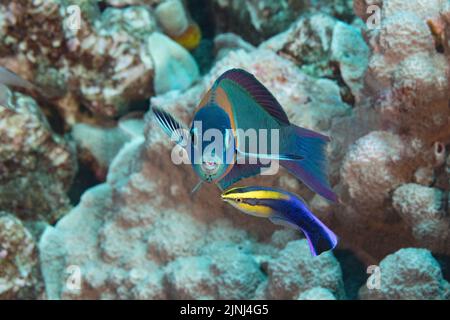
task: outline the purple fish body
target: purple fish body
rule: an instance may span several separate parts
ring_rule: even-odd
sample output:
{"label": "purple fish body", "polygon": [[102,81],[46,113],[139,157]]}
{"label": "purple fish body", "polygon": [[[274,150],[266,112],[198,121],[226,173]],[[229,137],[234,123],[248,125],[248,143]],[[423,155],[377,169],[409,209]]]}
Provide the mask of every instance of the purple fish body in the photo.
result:
{"label": "purple fish body", "polygon": [[337,236],[321,221],[314,215],[302,199],[294,194],[280,189],[255,186],[250,187],[240,187],[229,190],[222,194],[222,199],[243,212],[253,215],[267,218],[275,224],[299,230],[304,234],[309,244],[312,255],[317,256],[324,252],[334,249],[338,242]]}

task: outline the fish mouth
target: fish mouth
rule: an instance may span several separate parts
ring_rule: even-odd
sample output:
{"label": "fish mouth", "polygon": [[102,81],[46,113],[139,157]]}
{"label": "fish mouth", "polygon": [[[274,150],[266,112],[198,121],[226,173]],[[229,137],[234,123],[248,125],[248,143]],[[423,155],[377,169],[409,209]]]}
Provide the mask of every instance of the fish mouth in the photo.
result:
{"label": "fish mouth", "polygon": [[221,162],[219,158],[215,157],[206,157],[204,158],[203,158],[201,166],[202,170],[209,176],[215,175],[218,171],[219,171]]}
{"label": "fish mouth", "polygon": [[229,193],[227,192],[225,192],[221,194],[221,197],[222,201],[223,201],[230,204],[234,204],[234,202],[233,198],[229,197]]}
{"label": "fish mouth", "polygon": [[217,166],[202,165],[202,167],[203,171],[207,173],[207,174],[211,176],[211,175],[215,174],[218,170],[218,166],[216,165]]}
{"label": "fish mouth", "polygon": [[232,204],[232,203],[231,199],[230,199],[223,195],[221,195],[221,198],[223,202],[230,204]]}

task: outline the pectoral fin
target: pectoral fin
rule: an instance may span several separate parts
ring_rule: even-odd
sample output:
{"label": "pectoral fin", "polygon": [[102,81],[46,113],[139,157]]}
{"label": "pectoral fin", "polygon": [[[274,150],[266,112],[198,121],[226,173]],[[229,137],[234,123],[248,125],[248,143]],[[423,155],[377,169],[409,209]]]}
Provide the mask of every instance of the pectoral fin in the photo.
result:
{"label": "pectoral fin", "polygon": [[178,144],[182,146],[182,147],[186,147],[189,141],[188,130],[186,126],[182,124],[178,121],[172,116],[168,113],[160,109],[155,107],[151,107],[151,111],[155,119],[160,126],[169,137]]}

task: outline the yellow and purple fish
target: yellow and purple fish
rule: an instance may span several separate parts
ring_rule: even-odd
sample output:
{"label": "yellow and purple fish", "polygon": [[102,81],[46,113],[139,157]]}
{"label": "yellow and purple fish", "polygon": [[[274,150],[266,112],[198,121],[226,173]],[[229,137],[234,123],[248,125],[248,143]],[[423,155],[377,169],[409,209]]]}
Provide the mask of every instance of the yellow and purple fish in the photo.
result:
{"label": "yellow and purple fish", "polygon": [[226,191],[222,194],[222,199],[244,213],[258,217],[267,218],[275,224],[281,225],[298,230],[303,232],[309,244],[312,255],[317,256],[324,252],[334,249],[338,243],[337,236],[316,217],[314,215],[303,201],[296,195],[286,191],[272,188],[255,187],[242,187],[236,188]]}
{"label": "yellow and purple fish", "polygon": [[[275,160],[314,191],[329,200],[337,202],[337,197],[330,187],[327,177],[325,148],[330,139],[322,134],[306,129],[291,124],[284,110],[274,96],[251,74],[241,69],[232,69],[221,75],[216,81],[200,103],[189,131],[169,114],[157,108],[152,108],[153,113],[160,126],[174,139],[187,150],[194,170],[201,179],[196,191],[203,181],[217,184],[222,191],[242,179],[260,174],[262,169],[267,165],[262,162]],[[252,130],[259,133],[265,130],[269,133],[276,132],[278,137],[276,149],[270,143],[266,143],[266,149],[262,151],[247,143],[245,133]],[[220,144],[222,148],[211,150],[210,146],[212,139],[205,139],[203,134],[212,130],[220,133]],[[259,146],[271,138],[257,135]]]}

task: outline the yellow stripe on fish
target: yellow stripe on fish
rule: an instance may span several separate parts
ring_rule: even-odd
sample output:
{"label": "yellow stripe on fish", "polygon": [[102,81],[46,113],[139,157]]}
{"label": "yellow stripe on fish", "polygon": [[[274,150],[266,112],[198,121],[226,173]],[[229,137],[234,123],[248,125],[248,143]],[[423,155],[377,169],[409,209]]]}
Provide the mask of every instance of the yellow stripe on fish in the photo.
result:
{"label": "yellow stripe on fish", "polygon": [[239,210],[250,215],[251,215],[263,218],[269,218],[274,212],[270,207],[261,205],[252,205],[242,202],[229,202],[230,204]]}
{"label": "yellow stripe on fish", "polygon": [[289,200],[289,195],[285,194],[279,192],[266,190],[256,190],[245,192],[234,192],[232,191],[237,189],[232,189],[222,195],[223,200],[224,199],[231,199],[231,200],[240,198],[241,199],[254,199],[265,200],[269,199],[274,200]]}
{"label": "yellow stripe on fish", "polygon": [[271,200],[275,201],[280,200],[289,200],[289,195],[280,192],[269,190],[252,190],[246,191],[242,188],[234,188],[222,194],[222,199],[230,204],[236,208],[250,215],[265,218],[270,218],[275,212],[272,207],[259,203],[253,201],[255,200]]}

